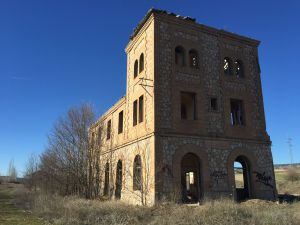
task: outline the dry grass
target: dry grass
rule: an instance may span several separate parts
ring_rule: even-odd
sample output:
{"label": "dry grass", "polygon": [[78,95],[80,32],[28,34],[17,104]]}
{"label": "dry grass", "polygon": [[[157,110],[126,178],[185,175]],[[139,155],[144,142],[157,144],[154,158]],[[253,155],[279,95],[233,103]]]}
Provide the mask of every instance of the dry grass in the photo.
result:
{"label": "dry grass", "polygon": [[173,224],[182,224],[224,225],[228,224],[233,225],[237,224],[252,225],[266,225],[270,224],[275,225],[300,225],[300,203],[286,204],[279,204],[272,202],[253,200],[240,204],[236,204],[229,200],[210,201],[200,206],[193,206],[169,204],[164,204],[149,208],[138,206],[132,206],[113,201],[109,202],[91,201],[70,197],[63,198],[58,196],[50,196],[40,195],[34,199],[34,213],[39,216],[47,220],[50,224],[57,225],[72,225],[121,224],[128,224],[132,225],[137,224],[158,224],[162,225]]}
{"label": "dry grass", "polygon": [[237,188],[243,188],[244,185],[243,180],[243,175],[242,170],[235,170],[235,183]]}
{"label": "dry grass", "polygon": [[300,178],[299,180],[300,174],[300,167],[296,167],[291,170],[289,168],[285,169],[276,169],[275,172],[276,182],[278,193],[285,194],[283,193],[290,194],[300,194]]}
{"label": "dry grass", "polygon": [[[216,225],[251,225],[300,225],[300,202],[296,202],[291,204],[278,204],[274,202],[270,202],[258,200],[250,200],[241,204],[237,204],[229,200],[207,201],[203,205],[199,206],[175,205],[177,204],[167,203],[148,208],[147,207],[127,205],[123,203],[113,201],[109,202],[93,201],[71,197],[63,197],[55,195],[50,196],[25,193],[21,186],[15,185],[11,187],[0,188],[0,224],[9,225],[25,225],[42,224],[44,220],[46,225],[90,225],[109,224],[113,225],[117,224],[124,225],[128,224],[133,225],[145,224],[156,225],[165,225],[170,224],[187,225],[191,224]],[[286,169],[280,171],[276,171],[277,185],[280,191],[284,190],[288,190],[292,193],[299,193],[299,181],[288,181]],[[39,218],[43,218],[42,222]]]}
{"label": "dry grass", "polygon": [[287,171],[287,180],[292,181],[292,182],[295,181],[299,181],[300,179],[300,173],[299,169],[295,168],[297,167],[291,167],[293,168],[288,168]]}
{"label": "dry grass", "polygon": [[[24,204],[20,205],[21,202],[24,203],[27,201],[22,201],[18,196],[23,196],[24,190],[23,186],[18,184],[0,184],[0,224],[3,225],[42,225],[43,221],[31,214],[31,212],[27,210],[26,211],[24,207],[25,205]],[[18,199],[18,201],[15,200]]]}

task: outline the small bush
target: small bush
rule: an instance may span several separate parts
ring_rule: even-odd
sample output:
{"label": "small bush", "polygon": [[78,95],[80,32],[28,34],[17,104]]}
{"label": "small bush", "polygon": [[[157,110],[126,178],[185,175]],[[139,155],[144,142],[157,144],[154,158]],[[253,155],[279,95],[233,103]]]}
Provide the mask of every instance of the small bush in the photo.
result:
{"label": "small bush", "polygon": [[295,168],[291,167],[292,168],[288,168],[287,173],[287,180],[290,181],[295,181],[300,180],[300,175],[299,173]]}

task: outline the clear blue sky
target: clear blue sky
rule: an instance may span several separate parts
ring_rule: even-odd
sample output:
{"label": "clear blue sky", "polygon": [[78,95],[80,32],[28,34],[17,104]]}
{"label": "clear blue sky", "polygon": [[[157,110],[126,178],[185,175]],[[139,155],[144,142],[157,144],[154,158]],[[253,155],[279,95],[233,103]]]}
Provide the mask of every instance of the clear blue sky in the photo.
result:
{"label": "clear blue sky", "polygon": [[0,173],[6,173],[9,160],[14,158],[18,171],[22,171],[28,155],[32,153],[39,154],[47,144],[46,136],[55,120],[71,106],[90,101],[94,105],[98,115],[102,113],[125,93],[126,59],[124,49],[134,28],[152,6],[196,18],[198,22],[258,39],[262,41],[259,51],[262,74],[262,79],[267,125],[267,129],[273,142],[273,155],[275,163],[289,163],[287,137],[293,138],[294,161],[300,162],[300,69],[300,1],[264,1],[258,0],[240,1],[158,0],[122,0],[109,1],[91,0],[87,1],[81,0],[0,0]]}

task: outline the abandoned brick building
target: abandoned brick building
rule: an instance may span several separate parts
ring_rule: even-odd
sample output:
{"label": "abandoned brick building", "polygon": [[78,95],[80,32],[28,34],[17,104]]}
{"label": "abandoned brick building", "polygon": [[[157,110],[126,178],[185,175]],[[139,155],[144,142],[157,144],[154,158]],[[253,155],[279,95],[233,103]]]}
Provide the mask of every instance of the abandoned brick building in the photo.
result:
{"label": "abandoned brick building", "polygon": [[[277,198],[270,139],[266,130],[258,54],[259,41],[196,23],[195,19],[180,16],[164,11],[151,9],[135,29],[126,48],[127,60],[127,79],[126,94],[91,126],[90,135],[94,142],[94,149],[101,149],[101,179],[104,195],[127,202],[150,204],[169,199],[175,199],[180,202],[198,202],[205,198],[227,197],[238,200],[256,198],[273,200]],[[234,162],[240,163],[242,167],[241,180],[242,184],[237,186],[235,176]]]}

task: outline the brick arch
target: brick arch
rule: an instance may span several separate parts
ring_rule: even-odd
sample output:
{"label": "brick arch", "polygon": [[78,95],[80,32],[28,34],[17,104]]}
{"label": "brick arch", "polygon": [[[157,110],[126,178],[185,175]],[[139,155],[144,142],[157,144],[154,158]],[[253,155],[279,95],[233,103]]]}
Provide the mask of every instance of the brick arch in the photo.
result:
{"label": "brick arch", "polygon": [[121,154],[119,154],[115,163],[115,165],[116,167],[119,160],[122,162],[122,184],[123,188],[122,188],[123,190],[126,184],[126,160],[122,152]]}
{"label": "brick arch", "polygon": [[184,144],[177,148],[177,149],[173,157],[172,167],[173,177],[173,185],[175,189],[175,191],[181,190],[181,163],[182,159],[186,154],[191,153],[198,157],[200,164],[200,176],[201,182],[200,186],[202,198],[209,190],[210,178],[209,173],[209,169],[208,156],[205,150],[201,149],[201,147],[191,144]]}
{"label": "brick arch", "polygon": [[255,198],[257,192],[255,183],[254,183],[256,178],[255,177],[254,171],[257,171],[257,167],[256,158],[252,152],[248,150],[237,148],[239,149],[234,149],[229,155],[227,161],[228,180],[228,184],[229,190],[233,192],[235,184],[235,179],[233,165],[235,160],[240,156],[244,157],[247,161],[247,163],[249,167],[250,189],[249,198]]}

